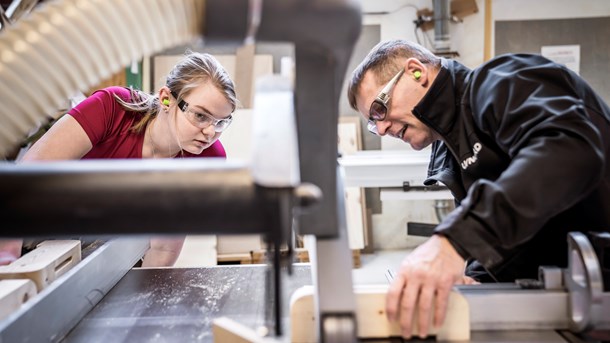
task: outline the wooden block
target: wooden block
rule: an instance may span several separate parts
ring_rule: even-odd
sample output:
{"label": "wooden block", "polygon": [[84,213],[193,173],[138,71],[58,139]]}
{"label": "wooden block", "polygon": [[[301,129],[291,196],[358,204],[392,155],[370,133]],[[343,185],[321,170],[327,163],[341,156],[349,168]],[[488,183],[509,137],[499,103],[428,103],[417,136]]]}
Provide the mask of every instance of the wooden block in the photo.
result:
{"label": "wooden block", "polygon": [[242,253],[238,254],[221,254],[217,255],[217,262],[219,265],[222,264],[252,264],[253,262],[252,255],[249,253]]}
{"label": "wooden block", "polygon": [[217,239],[216,235],[187,235],[184,242],[182,249],[178,258],[172,267],[177,268],[194,268],[214,266],[217,265],[217,250],[216,252]]}
{"label": "wooden block", "polygon": [[453,0],[450,4],[450,10],[451,14],[461,19],[469,15],[474,14],[478,12],[478,7],[475,0]]}
{"label": "wooden block", "polygon": [[266,251],[262,250],[258,251],[252,251],[250,252],[251,260],[253,264],[262,264],[266,263],[267,253]]}
{"label": "wooden block", "polygon": [[[400,337],[401,333],[398,323],[391,323],[386,319],[385,302],[389,285],[358,285],[353,288],[356,296],[356,310],[358,333],[358,338],[377,338]],[[290,307],[291,329],[291,343],[316,343],[316,334],[313,290],[313,286],[306,286],[299,289],[292,295]],[[430,317],[430,335],[434,335],[438,341],[461,341],[470,339],[470,324],[468,302],[459,292],[452,291],[450,295],[446,317],[443,326],[435,330]],[[413,325],[413,336],[417,335],[417,325]],[[416,313],[414,323],[418,322]]]}
{"label": "wooden block", "polygon": [[[295,251],[295,256],[296,262],[302,263],[306,263],[310,262],[308,251],[307,249],[303,248],[296,248]],[[353,268],[360,268],[362,264],[361,263],[361,254],[360,250],[356,249],[350,251],[352,251]]]}
{"label": "wooden block", "polygon": [[256,331],[237,322],[226,317],[221,317],[214,320],[212,324],[212,330],[215,343],[265,343],[276,342],[276,341],[260,336]]}
{"label": "wooden block", "polygon": [[344,201],[346,213],[348,241],[350,249],[363,249],[365,246],[365,236],[366,230],[365,226],[366,220],[366,206],[364,189],[356,187],[345,187],[344,192]]}
{"label": "wooden block", "polygon": [[236,94],[241,104],[244,108],[252,108],[253,98],[253,93],[254,67],[255,45],[251,43],[242,46],[237,49],[236,53],[235,76],[235,80]]}
{"label": "wooden block", "polygon": [[2,320],[18,309],[26,302],[37,294],[36,287],[33,281],[26,279],[16,279],[12,280],[0,280],[0,320]]}
{"label": "wooden block", "polygon": [[260,235],[217,235],[217,255],[236,254],[241,254],[248,253],[251,251],[257,251],[262,250],[263,246]]}
{"label": "wooden block", "polygon": [[300,263],[306,263],[310,262],[308,251],[307,249],[303,248],[297,248],[296,247],[295,252],[296,261]]}
{"label": "wooden block", "polygon": [[361,252],[362,251],[354,249],[356,250],[352,250],[353,263],[353,267],[355,268],[359,268],[362,266],[361,261]]}
{"label": "wooden block", "polygon": [[[478,8],[475,0],[452,0],[450,4],[450,11],[451,15],[462,19],[467,16],[478,12]],[[425,8],[417,11],[417,16],[429,17],[434,18],[434,11],[428,8]],[[434,28],[434,20],[424,22],[421,28],[424,31],[426,31]]]}
{"label": "wooden block", "polygon": [[0,280],[13,279],[31,279],[36,285],[38,293],[52,282],[69,270],[81,260],[81,242],[78,240],[51,240],[40,243],[35,250],[31,251],[9,265],[4,266],[0,266]]}
{"label": "wooden block", "polygon": [[[265,250],[253,250],[246,253],[220,254],[217,255],[217,264],[263,264],[267,262],[269,252]],[[308,250],[304,248],[295,248],[294,253],[294,262],[301,263],[308,263],[310,262]],[[353,267],[357,268],[361,267],[360,250],[352,250],[353,263]],[[283,248],[280,252],[283,257],[287,256],[288,250]]]}
{"label": "wooden block", "polygon": [[[344,199],[348,236],[348,240],[350,249],[363,249],[367,240],[366,236],[368,223],[367,218],[365,193],[363,188],[355,187],[345,187],[344,192]],[[338,147],[339,151],[342,156],[354,154],[361,150],[362,144],[361,119],[357,116],[340,116],[338,127]]]}

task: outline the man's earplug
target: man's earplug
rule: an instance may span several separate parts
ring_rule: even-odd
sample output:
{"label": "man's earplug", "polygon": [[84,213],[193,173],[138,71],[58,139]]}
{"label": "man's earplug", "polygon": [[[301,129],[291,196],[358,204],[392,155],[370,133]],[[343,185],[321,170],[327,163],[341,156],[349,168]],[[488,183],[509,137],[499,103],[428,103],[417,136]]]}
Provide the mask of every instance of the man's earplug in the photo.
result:
{"label": "man's earplug", "polygon": [[170,100],[166,98],[167,99],[164,99],[162,100],[162,104],[168,106],[170,105]]}
{"label": "man's earplug", "polygon": [[413,73],[413,75],[415,79],[415,80],[419,80],[421,77],[421,71],[417,70]]}

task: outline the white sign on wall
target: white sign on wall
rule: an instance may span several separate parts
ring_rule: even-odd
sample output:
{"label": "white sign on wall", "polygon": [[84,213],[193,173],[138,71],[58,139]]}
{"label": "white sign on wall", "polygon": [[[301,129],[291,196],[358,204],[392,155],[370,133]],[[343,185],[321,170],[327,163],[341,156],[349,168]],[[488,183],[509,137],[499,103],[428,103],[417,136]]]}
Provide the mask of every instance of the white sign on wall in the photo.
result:
{"label": "white sign on wall", "polygon": [[580,70],[580,45],[559,45],[555,46],[541,46],[541,54],[545,57],[557,63],[562,64],[578,74]]}

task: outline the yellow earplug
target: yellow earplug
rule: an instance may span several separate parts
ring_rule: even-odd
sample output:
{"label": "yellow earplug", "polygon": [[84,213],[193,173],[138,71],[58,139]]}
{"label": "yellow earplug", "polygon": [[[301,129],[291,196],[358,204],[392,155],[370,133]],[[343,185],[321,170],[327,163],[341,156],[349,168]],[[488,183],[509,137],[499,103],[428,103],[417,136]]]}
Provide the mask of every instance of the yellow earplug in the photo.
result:
{"label": "yellow earplug", "polygon": [[413,75],[415,79],[415,80],[419,80],[421,77],[421,71],[417,70],[413,73]]}
{"label": "yellow earplug", "polygon": [[165,98],[167,99],[163,99],[162,101],[162,104],[168,106],[170,105],[170,103],[169,99]]}

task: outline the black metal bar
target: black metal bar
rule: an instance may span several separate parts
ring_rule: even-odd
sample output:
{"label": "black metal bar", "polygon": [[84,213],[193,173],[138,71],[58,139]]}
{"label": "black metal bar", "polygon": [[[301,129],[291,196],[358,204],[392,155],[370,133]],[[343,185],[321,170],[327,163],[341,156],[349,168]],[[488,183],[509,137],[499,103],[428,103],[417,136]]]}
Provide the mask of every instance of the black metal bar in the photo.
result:
{"label": "black metal bar", "polygon": [[266,232],[269,218],[263,212],[265,206],[270,206],[266,201],[276,201],[275,197],[264,197],[265,190],[255,185],[247,167],[212,159],[195,159],[169,160],[111,160],[55,162],[17,165],[10,163],[0,164],[0,201],[1,235],[5,237],[18,237],[48,235],[100,234],[203,233],[237,233],[246,234]]}
{"label": "black metal bar", "polygon": [[416,236],[427,237],[431,237],[434,233],[434,229],[435,229],[437,225],[435,224],[424,223],[414,222],[407,222],[407,235]]}

